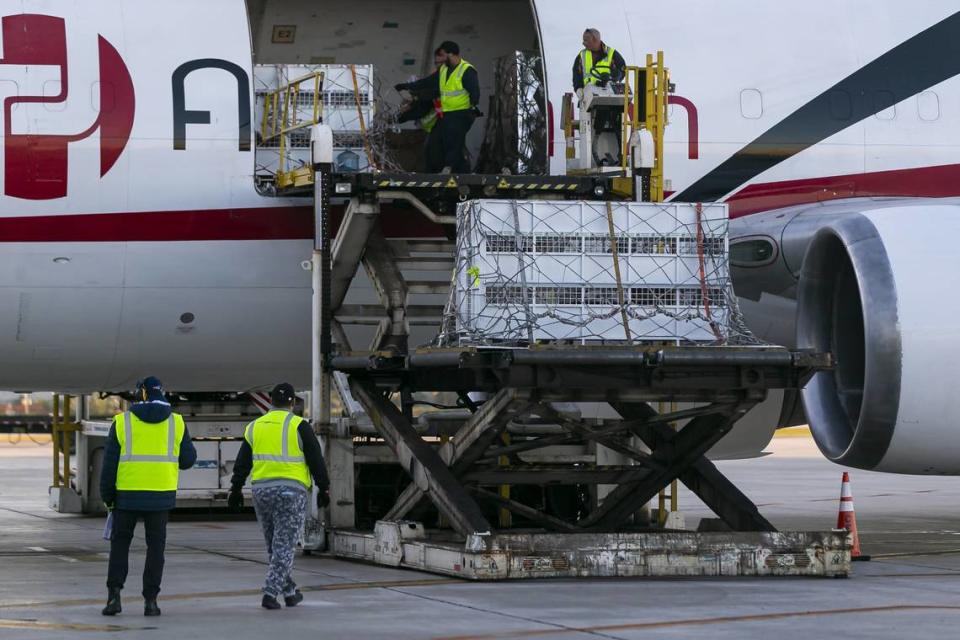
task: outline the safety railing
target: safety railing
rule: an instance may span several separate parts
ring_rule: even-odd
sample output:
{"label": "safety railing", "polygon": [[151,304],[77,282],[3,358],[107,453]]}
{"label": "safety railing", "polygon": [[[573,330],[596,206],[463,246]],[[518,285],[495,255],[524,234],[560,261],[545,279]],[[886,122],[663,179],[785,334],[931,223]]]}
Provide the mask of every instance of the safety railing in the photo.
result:
{"label": "safety railing", "polygon": [[643,129],[649,130],[654,142],[654,165],[651,171],[650,182],[650,200],[656,202],[662,201],[664,197],[664,135],[668,120],[668,109],[670,85],[669,70],[664,66],[664,51],[657,51],[656,55],[647,54],[645,67],[627,66],[625,74],[622,143],[622,169],[627,170],[630,140],[634,132]]}
{"label": "safety railing", "polygon": [[[290,134],[299,130],[303,130],[321,122],[323,114],[323,89],[324,73],[319,71],[304,75],[265,95],[261,132],[261,145],[275,140],[279,142],[279,164],[276,176],[277,188],[285,188],[298,184],[307,177],[312,181],[312,169],[308,167],[288,168],[288,150]],[[309,87],[312,92],[306,91],[301,87]]]}

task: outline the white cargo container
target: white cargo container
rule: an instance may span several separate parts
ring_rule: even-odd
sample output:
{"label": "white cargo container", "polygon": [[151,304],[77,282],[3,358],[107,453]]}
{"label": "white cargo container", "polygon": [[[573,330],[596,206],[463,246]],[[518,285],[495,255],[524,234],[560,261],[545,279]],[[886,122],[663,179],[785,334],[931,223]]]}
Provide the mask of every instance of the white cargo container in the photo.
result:
{"label": "white cargo container", "polygon": [[721,204],[610,203],[620,274],[619,288],[606,201],[528,201],[476,200],[461,204],[458,211],[458,254],[454,284],[446,311],[442,341],[446,344],[520,344],[545,341],[606,342],[627,340],[622,313],[627,315],[631,341],[666,342],[717,342],[727,338],[730,286],[727,258],[727,207]]}

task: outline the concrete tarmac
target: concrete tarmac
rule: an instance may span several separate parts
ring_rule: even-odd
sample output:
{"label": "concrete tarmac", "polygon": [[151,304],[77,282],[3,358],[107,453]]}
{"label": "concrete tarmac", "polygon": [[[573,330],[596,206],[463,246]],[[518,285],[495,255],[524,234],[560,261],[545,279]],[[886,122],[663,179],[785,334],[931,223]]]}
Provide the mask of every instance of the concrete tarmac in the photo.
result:
{"label": "concrete tarmac", "polygon": [[[853,470],[853,488],[863,547],[875,560],[855,564],[851,579],[754,579],[570,580],[479,584],[315,556],[297,558],[296,578],[307,598],[298,608],[267,612],[259,607],[265,555],[255,521],[176,521],[170,524],[160,618],[144,618],[139,594],[143,555],[142,537],[134,544],[122,615],[112,618],[101,617],[108,545],[101,537],[103,519],[55,514],[47,508],[47,489],[52,473],[50,448],[23,440],[15,446],[0,435],[0,639],[97,638],[277,638],[477,638],[711,638],[949,638],[960,634],[960,478],[894,476]],[[835,524],[842,469],[822,459],[808,438],[776,438],[769,456],[753,460],[720,462],[720,468],[746,492],[776,526],[785,529],[826,529]],[[690,527],[708,513],[688,492],[680,492],[680,505]]]}

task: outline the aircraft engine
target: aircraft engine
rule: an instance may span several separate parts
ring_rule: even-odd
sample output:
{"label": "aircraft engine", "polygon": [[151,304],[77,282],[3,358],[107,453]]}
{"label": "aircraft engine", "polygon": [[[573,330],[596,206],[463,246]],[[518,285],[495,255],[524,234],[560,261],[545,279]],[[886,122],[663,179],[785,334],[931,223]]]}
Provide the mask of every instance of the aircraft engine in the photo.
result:
{"label": "aircraft engine", "polygon": [[916,474],[960,474],[960,425],[953,393],[960,394],[960,252],[953,240],[960,238],[960,207],[955,202],[898,206],[836,216],[816,231],[805,253],[799,282],[797,314],[797,348],[831,351],[835,357],[835,369],[817,374],[801,394],[815,442],[827,458],[845,466],[888,472]]}

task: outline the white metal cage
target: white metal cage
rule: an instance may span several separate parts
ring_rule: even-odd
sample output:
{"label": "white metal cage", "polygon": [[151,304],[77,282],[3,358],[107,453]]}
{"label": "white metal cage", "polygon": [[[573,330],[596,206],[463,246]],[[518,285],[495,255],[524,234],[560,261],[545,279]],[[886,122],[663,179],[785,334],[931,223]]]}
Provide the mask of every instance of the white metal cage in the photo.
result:
{"label": "white metal cage", "polygon": [[[335,170],[339,172],[370,171],[369,140],[365,146],[364,135],[374,122],[377,112],[373,65],[322,64],[318,65],[257,65],[254,69],[254,77],[256,101],[254,122],[260,123],[263,119],[265,96],[292,81],[316,72],[323,72],[322,101],[322,121],[334,131],[334,156]],[[308,166],[310,159],[310,139],[309,128],[287,134],[285,149],[287,167]],[[257,144],[257,175],[273,176],[280,166],[280,141],[278,137]],[[306,121],[313,117],[315,95],[312,84],[305,83],[296,97],[296,104],[291,106],[298,121]]]}
{"label": "white metal cage", "polygon": [[458,211],[457,262],[439,343],[448,345],[530,344],[536,342],[635,342],[722,343],[747,337],[739,318],[728,269],[728,209],[722,204],[651,203],[530,200],[526,201],[476,200],[461,204]]}

